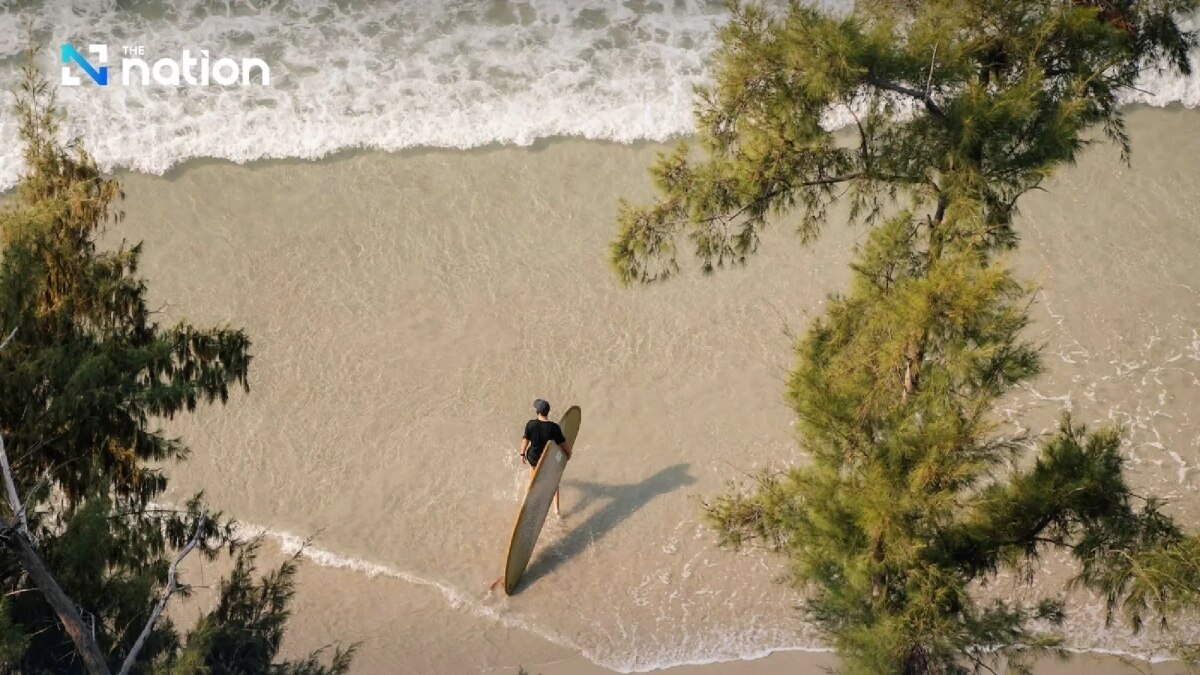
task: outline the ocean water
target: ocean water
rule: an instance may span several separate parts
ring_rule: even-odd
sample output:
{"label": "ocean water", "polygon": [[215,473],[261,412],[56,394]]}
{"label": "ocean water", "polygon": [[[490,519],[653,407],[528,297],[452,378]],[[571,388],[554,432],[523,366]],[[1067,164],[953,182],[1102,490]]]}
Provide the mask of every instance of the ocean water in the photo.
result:
{"label": "ocean water", "polygon": [[[208,49],[212,59],[258,57],[269,63],[273,83],[268,87],[95,86],[63,87],[59,96],[74,125],[103,167],[161,173],[180,162],[198,156],[243,162],[266,158],[316,158],[347,148],[399,149],[417,147],[469,148],[496,143],[527,145],[541,138],[568,136],[617,141],[662,140],[690,132],[693,87],[706,79],[705,60],[715,47],[716,28],[728,16],[723,2],[700,0],[526,0],[412,0],[405,2],[370,2],[366,0],[137,0],[12,0],[0,4],[0,85],[12,89],[29,25],[44,48],[38,55],[45,72],[58,82],[60,44],[106,44],[113,65],[125,46],[144,48],[146,61]],[[1148,76],[1128,97],[1132,103],[1200,105],[1200,67],[1191,78]],[[0,120],[0,189],[13,185],[21,162],[10,116]],[[835,9],[849,0],[825,0]]]}

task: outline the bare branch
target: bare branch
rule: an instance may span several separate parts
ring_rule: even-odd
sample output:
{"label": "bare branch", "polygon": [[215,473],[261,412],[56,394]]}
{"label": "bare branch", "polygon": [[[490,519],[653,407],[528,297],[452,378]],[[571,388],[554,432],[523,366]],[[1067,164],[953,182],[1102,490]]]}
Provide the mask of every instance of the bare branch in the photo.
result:
{"label": "bare branch", "polygon": [[[24,510],[17,493],[4,444],[3,436],[0,434],[0,467],[3,471],[9,504],[15,517],[19,520],[21,529],[25,536],[31,539]],[[4,349],[18,332],[15,327],[0,344],[0,350]]]}
{"label": "bare branch", "polygon": [[127,675],[134,667],[137,657],[158,620],[171,596],[180,589],[177,580],[177,572],[178,566],[187,555],[199,545],[203,522],[207,513],[203,513],[195,519],[193,536],[186,546],[179,551],[169,568],[167,586],[163,595],[155,607],[137,639],[124,660],[119,675]]}
{"label": "bare branch", "polygon": [[2,350],[6,347],[16,334],[18,329],[14,328],[4,340],[0,344],[0,350]]}
{"label": "bare branch", "polygon": [[2,434],[0,436],[0,468],[3,472],[8,501],[16,522],[19,523],[20,529],[24,536],[32,541],[28,526],[24,507],[21,503],[17,493]]}
{"label": "bare branch", "polygon": [[938,45],[936,43],[933,49],[930,67],[925,88],[925,94],[928,98],[931,90],[932,78],[936,63],[936,58]]}

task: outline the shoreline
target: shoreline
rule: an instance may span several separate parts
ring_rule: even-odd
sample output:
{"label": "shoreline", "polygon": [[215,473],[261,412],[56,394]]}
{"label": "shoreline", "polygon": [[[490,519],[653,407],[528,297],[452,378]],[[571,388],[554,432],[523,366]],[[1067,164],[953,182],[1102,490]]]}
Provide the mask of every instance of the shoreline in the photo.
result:
{"label": "shoreline", "polygon": [[[485,155],[516,150],[538,153],[558,144],[571,143],[593,144],[626,148],[635,151],[651,147],[670,147],[682,141],[693,142],[696,134],[690,133],[669,136],[660,140],[641,138],[629,141],[582,136],[558,135],[539,137],[527,144],[498,141],[467,147],[421,145],[394,149],[370,146],[352,146],[344,147],[313,157],[264,157],[243,161],[211,156],[194,156],[178,162],[160,174],[152,174],[115,166],[109,174],[130,173],[160,177],[166,180],[175,180],[188,171],[200,166],[226,165],[252,169],[257,165],[298,166],[352,160],[359,157],[375,155],[395,155],[402,158],[432,155]],[[1124,105],[1123,109],[1126,115],[1147,111],[1161,111],[1170,114],[1200,113],[1200,107],[1190,107],[1179,101],[1173,101],[1161,106],[1138,102]],[[833,130],[835,134],[850,130],[846,125]],[[0,191],[0,195],[7,194],[10,189]],[[1109,143],[1102,139],[1100,143]]]}
{"label": "shoreline", "polygon": [[[665,675],[770,675],[783,672],[807,673],[832,672],[838,661],[832,650],[800,647],[782,647],[765,650],[761,654],[726,660],[709,659],[666,664],[655,667],[632,670],[617,670],[592,661],[580,653],[564,654],[555,650],[570,650],[567,646],[552,644],[543,649],[526,646],[527,652],[506,654],[507,663],[495,662],[479,668],[479,672],[516,675],[522,667],[530,675],[624,675],[634,673],[653,673]],[[1095,650],[1067,649],[1067,659],[1044,658],[1037,661],[1032,671],[1037,675],[1121,675],[1134,672],[1150,675],[1187,675],[1191,672],[1183,662],[1176,660],[1145,660],[1134,655]],[[298,578],[311,577],[298,583],[297,597],[303,596],[306,584],[339,583],[335,576],[355,572],[346,568],[318,567],[319,563],[306,559]],[[386,672],[385,662],[377,662],[356,660],[355,672]],[[397,578],[381,579],[384,585],[409,583]],[[376,587],[375,592],[384,594],[380,601],[387,602],[388,589]],[[297,656],[305,650],[293,648],[290,655]],[[285,641],[285,653],[290,645]]]}
{"label": "shoreline", "polygon": [[[315,156],[267,156],[241,161],[224,157],[197,155],[176,162],[160,173],[147,172],[121,165],[105,168],[105,173],[110,176],[133,175],[161,179],[172,182],[199,168],[227,166],[252,170],[264,166],[278,166],[289,167],[341,162],[376,155],[394,155],[402,158],[444,155],[485,156],[489,154],[518,150],[540,153],[557,144],[578,143],[618,147],[638,151],[650,147],[668,147],[683,141],[691,142],[695,137],[694,132],[669,136],[659,140],[640,138],[628,141],[583,136],[557,135],[539,137],[527,144],[499,141],[466,147],[419,145],[394,149],[361,145],[341,147]],[[1179,101],[1172,101],[1163,106],[1140,102],[1123,105],[1126,116],[1144,111],[1160,111],[1170,114],[1186,114],[1200,112],[1200,107],[1190,107]],[[0,200],[13,193],[15,185],[0,188]],[[848,127],[840,127],[834,130],[836,134]],[[1109,142],[1101,138],[1102,145]]]}
{"label": "shoreline", "polygon": [[[551,675],[582,675],[652,673],[688,675],[764,675],[777,672],[810,672],[814,669],[828,670],[838,663],[833,648],[796,646],[779,646],[729,659],[708,658],[670,663],[631,670],[614,669],[591,660],[582,653],[538,663],[521,663],[515,667]],[[299,553],[303,561],[301,571],[310,566],[336,573],[358,575],[370,579],[436,591],[446,599],[448,606],[460,611],[469,599],[462,598],[438,582],[368,561],[345,557],[335,552],[307,545],[301,553],[303,539],[295,535],[252,526],[244,526],[239,538],[262,536],[271,544],[272,554],[280,559]],[[1039,660],[1034,672],[1052,675],[1115,675],[1133,670],[1154,675],[1183,675],[1190,672],[1182,661],[1172,657],[1150,657],[1121,650],[1066,648],[1066,659],[1046,658]],[[531,633],[533,638],[543,640],[557,648],[573,650],[573,646],[555,641],[552,637],[532,631],[526,626],[505,625],[506,627]],[[512,667],[497,666],[483,671],[507,673]],[[298,584],[298,594],[304,594],[304,584]],[[331,583],[326,579],[311,581],[320,584]],[[297,649],[296,656],[304,650]]]}

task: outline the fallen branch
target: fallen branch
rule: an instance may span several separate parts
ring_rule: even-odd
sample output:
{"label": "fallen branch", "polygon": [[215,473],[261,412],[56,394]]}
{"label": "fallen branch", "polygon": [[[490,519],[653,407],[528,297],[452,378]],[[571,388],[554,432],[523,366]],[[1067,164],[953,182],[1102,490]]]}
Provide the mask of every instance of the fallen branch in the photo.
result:
{"label": "fallen branch", "polygon": [[0,541],[14,553],[22,567],[32,580],[59,618],[81,657],[88,672],[92,675],[109,675],[110,671],[99,648],[72,600],[65,593],[46,567],[17,521],[13,521],[0,530]]}
{"label": "fallen branch", "polygon": [[[84,662],[87,671],[93,675],[109,675],[110,671],[92,633],[87,628],[75,604],[59,585],[34,549],[27,525],[24,509],[17,494],[2,437],[0,435],[0,468],[3,472],[10,506],[14,514],[14,521],[4,523],[0,533],[0,541],[15,554],[21,565],[58,616]],[[12,338],[11,333],[0,348]]]}

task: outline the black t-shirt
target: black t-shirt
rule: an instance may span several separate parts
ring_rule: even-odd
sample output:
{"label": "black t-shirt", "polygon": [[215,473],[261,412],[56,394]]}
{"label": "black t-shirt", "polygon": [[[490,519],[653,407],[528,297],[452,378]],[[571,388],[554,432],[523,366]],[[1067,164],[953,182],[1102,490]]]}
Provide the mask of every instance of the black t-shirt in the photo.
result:
{"label": "black t-shirt", "polygon": [[559,425],[555,422],[532,419],[527,422],[524,433],[523,438],[531,442],[526,454],[527,460],[531,466],[536,466],[548,442],[552,440],[561,445],[566,440]]}

